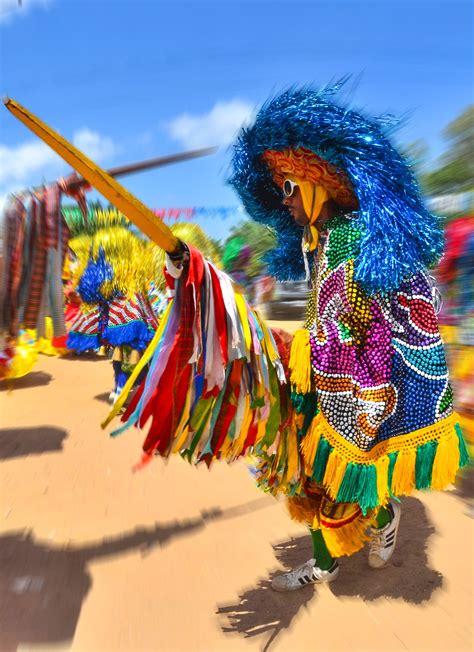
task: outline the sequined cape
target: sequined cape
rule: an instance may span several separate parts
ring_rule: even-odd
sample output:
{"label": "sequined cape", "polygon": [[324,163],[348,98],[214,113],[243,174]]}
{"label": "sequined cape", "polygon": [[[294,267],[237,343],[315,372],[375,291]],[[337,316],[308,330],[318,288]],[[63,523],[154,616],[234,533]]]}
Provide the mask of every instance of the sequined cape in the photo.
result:
{"label": "sequined cape", "polygon": [[378,445],[396,437],[404,436],[427,427],[441,424],[453,414],[452,394],[444,352],[433,302],[432,284],[428,275],[422,271],[405,280],[397,290],[368,296],[354,279],[354,261],[361,235],[356,221],[342,218],[330,230],[320,258],[316,284],[316,310],[314,322],[310,327],[311,360],[319,407],[326,420],[348,445],[356,447],[359,455],[366,456],[377,450]]}

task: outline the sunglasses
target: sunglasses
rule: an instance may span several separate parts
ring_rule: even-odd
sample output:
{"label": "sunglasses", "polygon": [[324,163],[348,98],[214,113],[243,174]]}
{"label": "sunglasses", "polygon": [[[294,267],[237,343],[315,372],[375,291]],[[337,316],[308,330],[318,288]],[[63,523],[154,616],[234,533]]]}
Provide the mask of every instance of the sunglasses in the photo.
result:
{"label": "sunglasses", "polygon": [[284,197],[289,197],[293,195],[294,191],[298,186],[298,184],[293,181],[289,179],[285,179],[283,183],[283,193]]}

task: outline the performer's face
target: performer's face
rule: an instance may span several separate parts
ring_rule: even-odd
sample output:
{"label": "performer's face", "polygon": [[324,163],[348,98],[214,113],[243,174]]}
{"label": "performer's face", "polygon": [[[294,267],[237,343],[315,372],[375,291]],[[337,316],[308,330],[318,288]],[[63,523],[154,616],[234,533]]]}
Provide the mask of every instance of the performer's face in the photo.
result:
{"label": "performer's face", "polygon": [[283,205],[287,207],[290,214],[294,220],[298,225],[303,226],[309,224],[309,219],[304,210],[302,198],[300,188],[297,186],[295,186],[291,195],[289,196],[284,196]]}

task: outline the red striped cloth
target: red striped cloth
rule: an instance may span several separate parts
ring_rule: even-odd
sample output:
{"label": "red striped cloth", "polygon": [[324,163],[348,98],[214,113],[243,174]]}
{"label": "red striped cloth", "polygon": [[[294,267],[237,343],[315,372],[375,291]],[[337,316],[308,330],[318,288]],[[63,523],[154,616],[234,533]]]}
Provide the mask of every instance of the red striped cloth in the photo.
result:
{"label": "red striped cloth", "polygon": [[133,297],[122,297],[112,300],[109,305],[108,326],[121,326],[133,321],[142,321],[148,326],[154,330],[158,328],[158,323],[151,306],[148,300],[143,297],[140,293],[136,293]]}
{"label": "red striped cloth", "polygon": [[25,327],[32,329],[37,328],[37,322],[42,300],[42,293],[44,285],[46,272],[46,258],[47,253],[45,245],[45,215],[44,204],[41,197],[34,195],[32,197],[33,207],[32,214],[34,221],[34,245],[32,255],[32,270],[25,308],[24,323]]}
{"label": "red striped cloth", "polygon": [[6,209],[5,216],[4,266],[1,295],[1,330],[13,337],[17,336],[18,328],[18,294],[22,273],[22,260],[23,242],[26,212],[24,204],[18,197],[12,197]]}
{"label": "red striped cloth", "polygon": [[70,326],[70,332],[73,332],[85,335],[97,335],[99,332],[99,309],[95,307],[88,312],[79,311],[76,317],[72,322]]}

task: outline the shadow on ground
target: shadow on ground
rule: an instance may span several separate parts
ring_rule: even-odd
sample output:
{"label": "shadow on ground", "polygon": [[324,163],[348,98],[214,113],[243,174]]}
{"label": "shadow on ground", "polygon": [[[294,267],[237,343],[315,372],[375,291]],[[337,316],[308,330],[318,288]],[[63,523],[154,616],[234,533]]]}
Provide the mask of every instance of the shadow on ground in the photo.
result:
{"label": "shadow on ground", "polygon": [[0,430],[0,460],[4,460],[19,457],[31,455],[39,455],[45,453],[63,451],[63,441],[68,435],[67,431],[63,429],[51,426],[40,426],[42,427],[18,428],[4,429]]}
{"label": "shadow on ground", "polygon": [[110,394],[110,390],[109,392],[104,392],[95,396],[94,395],[94,400],[95,400],[109,404],[112,408],[112,404],[109,398]]}
{"label": "shadow on ground", "polygon": [[91,351],[89,352],[80,353],[71,351],[66,354],[61,356],[60,359],[66,361],[80,362],[81,361],[109,361],[107,357]]}
{"label": "shadow on ground", "polygon": [[40,371],[34,371],[20,378],[2,380],[0,384],[0,392],[9,392],[15,390],[24,389],[48,385],[53,379],[52,375],[46,372]]}
{"label": "shadow on ground", "polygon": [[[354,597],[370,601],[387,597],[417,604],[429,600],[434,591],[442,586],[443,579],[441,574],[428,566],[428,540],[435,530],[428,518],[425,508],[420,500],[411,497],[403,500],[403,510],[397,545],[390,565],[383,570],[375,571],[368,568],[366,549],[351,557],[340,559],[340,572],[337,580],[329,586],[334,595],[341,598]],[[268,578],[260,580],[257,585],[242,592],[235,604],[218,606],[217,614],[222,618],[221,625],[224,632],[238,632],[246,638],[261,635],[266,637],[262,643],[262,651],[268,651],[280,633],[290,627],[293,620],[300,610],[317,597],[317,588],[313,585],[291,593],[277,593],[270,588],[271,580],[282,571],[280,569],[271,573]],[[302,536],[274,546],[276,559],[286,568],[292,568],[312,557],[312,550],[309,536]]]}
{"label": "shadow on ground", "polygon": [[92,587],[92,580],[88,570],[88,564],[95,560],[124,554],[133,550],[147,556],[155,547],[164,547],[179,537],[192,535],[215,520],[234,518],[271,505],[272,501],[264,497],[223,511],[217,508],[204,512],[198,517],[166,524],[158,524],[150,528],[142,528],[94,543],[82,546],[57,547],[48,542],[35,539],[30,532],[22,531],[10,532],[0,538],[0,649],[4,652],[15,652],[20,644],[41,645],[45,646],[73,640],[83,601]]}

